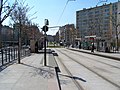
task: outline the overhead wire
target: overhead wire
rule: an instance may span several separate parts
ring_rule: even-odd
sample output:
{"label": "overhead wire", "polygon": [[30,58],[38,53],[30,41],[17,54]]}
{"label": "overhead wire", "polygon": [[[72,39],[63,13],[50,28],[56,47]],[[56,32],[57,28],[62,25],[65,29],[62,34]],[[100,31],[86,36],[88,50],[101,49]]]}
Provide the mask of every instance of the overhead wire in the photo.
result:
{"label": "overhead wire", "polygon": [[[65,5],[61,14],[58,20],[57,25],[58,25],[64,13],[66,8],[69,1],[77,1],[75,0],[67,0],[66,4]],[[97,5],[103,2],[107,2],[109,0],[99,0],[99,3],[98,1]]]}
{"label": "overhead wire", "polygon": [[66,4],[65,5],[61,14],[58,20],[57,25],[58,25],[61,19],[66,8],[69,1],[76,1],[74,0],[67,0]]}
{"label": "overhead wire", "polygon": [[107,2],[109,0],[99,0],[99,3],[98,1],[97,5],[103,2]]}

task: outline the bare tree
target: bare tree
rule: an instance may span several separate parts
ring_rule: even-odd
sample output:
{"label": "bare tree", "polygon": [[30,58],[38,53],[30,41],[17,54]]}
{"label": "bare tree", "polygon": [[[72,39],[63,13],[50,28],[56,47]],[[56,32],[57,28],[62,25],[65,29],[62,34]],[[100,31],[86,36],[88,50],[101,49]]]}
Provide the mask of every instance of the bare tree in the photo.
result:
{"label": "bare tree", "polygon": [[29,4],[25,4],[25,1],[27,0],[23,1],[23,0],[19,2],[18,3],[17,7],[13,10],[11,16],[11,20],[15,23],[13,24],[18,25],[19,24],[18,30],[19,28],[20,30],[20,34],[22,38],[22,39],[26,40],[23,38],[28,37],[28,33],[27,35],[28,30],[30,30],[30,28],[28,28],[32,25],[31,22],[32,24],[31,20],[37,18],[35,17],[31,17],[37,13],[35,11],[35,13],[31,15],[28,13],[33,7],[31,8],[27,5]]}
{"label": "bare tree", "polygon": [[28,14],[28,12],[34,7],[30,8],[28,5],[28,4],[25,3],[26,0],[23,1],[24,0],[22,0],[20,1],[19,1],[17,6],[12,12],[10,16],[11,16],[11,20],[15,23],[14,24],[18,31],[18,44],[19,42],[18,47],[18,63],[20,63],[20,53],[22,41],[25,41],[23,42],[24,44],[27,40],[25,39],[29,38],[29,34],[31,29],[29,28],[32,26],[31,21],[32,19],[36,19],[34,18],[31,19],[31,18],[35,13],[32,15]]}
{"label": "bare tree", "polygon": [[11,14],[11,19],[15,22],[13,23],[18,23],[25,24],[26,22],[27,20],[28,22],[27,14],[29,10],[29,9],[28,5],[23,5],[26,3],[24,2],[18,2],[18,3],[17,7],[13,10]]}
{"label": "bare tree", "polygon": [[112,21],[113,29],[116,31],[114,33],[116,37],[116,49],[118,52],[119,46],[119,38],[118,37],[120,33],[118,30],[119,25],[120,27],[120,22],[118,20],[117,22],[117,17],[115,17],[111,15],[110,17],[111,23]]}
{"label": "bare tree", "polygon": [[18,30],[18,63],[20,63],[20,56],[21,44],[22,38],[20,37],[24,35],[20,35],[23,34],[23,30],[24,30],[26,25],[25,25],[28,21],[27,14],[30,8],[29,9],[28,5],[25,5],[25,1],[21,0],[23,1],[19,1],[17,6],[12,12],[10,16],[11,16],[11,20],[13,21],[15,26]]}
{"label": "bare tree", "polygon": [[17,1],[15,0],[15,1],[11,6],[8,4],[8,0],[0,0],[0,49],[2,46],[2,34],[1,33],[3,20],[4,22],[6,18],[9,17],[13,9],[15,9],[16,5],[17,5]]}

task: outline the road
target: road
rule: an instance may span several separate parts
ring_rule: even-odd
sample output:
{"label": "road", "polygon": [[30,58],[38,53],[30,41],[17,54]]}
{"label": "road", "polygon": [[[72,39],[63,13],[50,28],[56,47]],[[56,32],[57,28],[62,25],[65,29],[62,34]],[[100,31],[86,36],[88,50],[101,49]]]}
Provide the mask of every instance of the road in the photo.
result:
{"label": "road", "polygon": [[120,61],[118,61],[102,57],[88,54],[75,51],[73,51],[63,48],[58,48],[53,50],[59,55],[57,56],[55,56],[55,58],[57,62],[61,72],[58,73],[59,78],[61,85],[62,90],[120,90]]}

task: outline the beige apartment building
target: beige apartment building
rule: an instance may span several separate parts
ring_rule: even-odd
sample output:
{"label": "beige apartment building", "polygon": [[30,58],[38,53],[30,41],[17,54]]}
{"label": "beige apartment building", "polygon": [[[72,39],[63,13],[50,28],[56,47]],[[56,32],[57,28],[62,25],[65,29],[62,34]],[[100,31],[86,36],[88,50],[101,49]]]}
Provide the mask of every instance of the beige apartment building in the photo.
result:
{"label": "beige apartment building", "polygon": [[75,38],[77,37],[76,34],[76,30],[74,24],[68,24],[59,28],[59,38],[60,42],[64,44],[64,45],[68,45],[68,46],[72,44],[74,45],[75,43]]}
{"label": "beige apartment building", "polygon": [[120,46],[120,33],[119,35],[120,31],[120,1],[117,2],[108,4],[103,4],[102,6],[98,6],[91,8],[87,8],[89,9],[84,8],[83,10],[80,10],[76,12],[76,26],[77,30],[81,33],[80,34],[82,45],[82,47],[86,47],[89,48],[91,44],[91,43],[95,43],[97,50],[103,50],[103,52],[106,48],[107,47],[111,50],[116,47],[116,48]]}

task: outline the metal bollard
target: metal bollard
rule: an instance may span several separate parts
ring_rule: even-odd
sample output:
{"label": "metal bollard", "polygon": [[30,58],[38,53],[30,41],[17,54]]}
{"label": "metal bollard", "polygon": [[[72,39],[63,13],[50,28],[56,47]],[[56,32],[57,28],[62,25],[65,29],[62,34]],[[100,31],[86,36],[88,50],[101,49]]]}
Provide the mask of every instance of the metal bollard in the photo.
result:
{"label": "metal bollard", "polygon": [[7,50],[5,48],[5,59],[7,63]]}
{"label": "metal bollard", "polygon": [[4,63],[3,58],[4,60],[3,55],[3,49],[1,49],[2,59],[2,66]]}
{"label": "metal bollard", "polygon": [[10,52],[11,60],[13,60],[13,57],[12,52],[13,52],[12,48],[10,48]]}
{"label": "metal bollard", "polygon": [[10,48],[8,48],[8,57],[10,63]]}
{"label": "metal bollard", "polygon": [[14,61],[15,59],[15,48],[13,48],[14,54]]}
{"label": "metal bollard", "polygon": [[18,49],[16,47],[16,60],[18,57]]}

